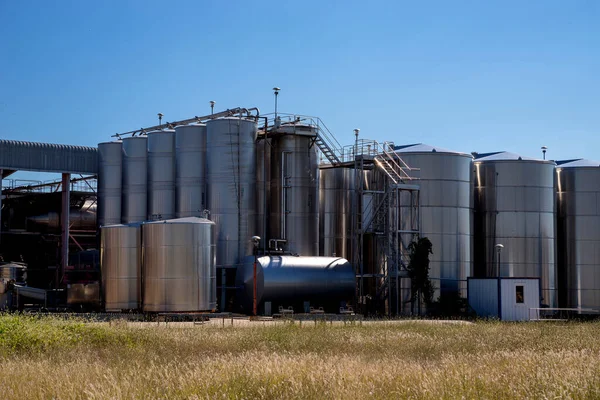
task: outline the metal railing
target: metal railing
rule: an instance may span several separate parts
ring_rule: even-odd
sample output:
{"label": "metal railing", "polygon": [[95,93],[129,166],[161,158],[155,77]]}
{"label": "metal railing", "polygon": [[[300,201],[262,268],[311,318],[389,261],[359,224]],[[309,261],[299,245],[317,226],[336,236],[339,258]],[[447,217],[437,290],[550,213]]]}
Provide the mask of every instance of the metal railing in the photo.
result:
{"label": "metal railing", "polygon": [[[23,193],[51,193],[61,191],[62,184],[61,180],[40,181],[16,179],[4,179],[2,182],[2,188],[3,192]],[[72,179],[70,183],[70,191],[95,193],[97,190],[97,177],[82,177],[78,178]]]}

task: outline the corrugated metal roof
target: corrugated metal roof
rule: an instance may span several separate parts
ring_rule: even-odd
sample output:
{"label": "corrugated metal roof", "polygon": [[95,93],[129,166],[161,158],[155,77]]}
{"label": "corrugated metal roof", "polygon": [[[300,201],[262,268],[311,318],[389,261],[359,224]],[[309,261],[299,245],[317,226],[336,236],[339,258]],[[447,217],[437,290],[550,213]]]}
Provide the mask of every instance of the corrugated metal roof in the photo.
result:
{"label": "corrugated metal roof", "polygon": [[565,160],[557,161],[557,165],[561,168],[570,168],[593,167],[600,167],[600,162],[586,159],[574,159],[570,160]]}
{"label": "corrugated metal roof", "polygon": [[420,143],[417,144],[413,144],[396,146],[395,145],[394,150],[399,153],[443,153],[450,154],[472,156],[466,153],[450,150],[443,148]]}
{"label": "corrugated metal roof", "polygon": [[4,140],[0,140],[0,169],[66,173],[97,174],[98,164],[98,150],[94,147],[79,146],[45,143]]}
{"label": "corrugated metal roof", "polygon": [[500,152],[481,154],[477,154],[475,161],[479,162],[482,161],[534,161],[551,163],[552,161],[547,160],[543,160],[529,157],[522,156],[518,154],[510,152],[504,151]]}

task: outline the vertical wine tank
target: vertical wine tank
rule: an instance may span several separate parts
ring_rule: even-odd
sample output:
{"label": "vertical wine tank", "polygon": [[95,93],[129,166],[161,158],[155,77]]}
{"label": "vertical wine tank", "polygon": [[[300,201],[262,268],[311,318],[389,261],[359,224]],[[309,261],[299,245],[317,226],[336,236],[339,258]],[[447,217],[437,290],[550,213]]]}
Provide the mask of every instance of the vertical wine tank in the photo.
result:
{"label": "vertical wine tank", "polygon": [[271,133],[271,174],[270,237],[274,239],[283,239],[287,241],[285,249],[289,252],[303,256],[318,256],[319,252],[319,188],[318,147],[314,144],[317,133],[314,127],[307,125],[291,124],[279,127],[275,132]]}
{"label": "vertical wine tank", "polygon": [[147,214],[147,167],[148,161],[147,144],[148,140],[146,136],[136,136],[123,138],[122,161],[123,165],[122,186],[122,223],[126,223],[140,222],[146,220]]}
{"label": "vertical wine tank", "polygon": [[[541,304],[551,307],[557,307],[555,249],[555,223],[554,162],[527,158],[507,152],[480,155],[474,162],[475,205],[474,212],[475,231],[474,238],[475,262],[475,276],[528,277],[540,278],[541,296]],[[498,254],[498,244],[503,246]]]}
{"label": "vertical wine tank", "polygon": [[101,227],[101,247],[100,257],[103,292],[106,311],[130,310],[139,309],[141,304],[142,257],[141,229],[140,224],[130,224],[126,225],[110,225]]}
{"label": "vertical wine tank", "polygon": [[210,212],[211,218],[217,225],[217,266],[238,266],[245,255],[252,254],[253,248],[251,237],[259,234],[256,230],[256,153],[255,141],[257,134],[257,125],[254,120],[234,117],[209,120],[206,125],[207,133],[207,192],[208,196],[207,207]]}
{"label": "vertical wine tank", "polygon": [[161,131],[155,131],[148,133],[148,193],[147,220],[161,220],[174,218],[175,212],[175,131],[171,130],[165,130]]}
{"label": "vertical wine tank", "polygon": [[451,292],[466,297],[466,280],[472,273],[471,229],[472,197],[471,183],[472,155],[421,144],[396,147],[396,153],[412,168],[419,169],[420,201],[419,215],[421,227],[421,235],[428,238],[433,246],[433,252],[430,256],[430,277],[437,289],[434,297]]}
{"label": "vertical wine tank", "polygon": [[122,159],[121,155],[122,149],[122,144],[121,141],[98,143],[98,215],[97,222],[99,226],[114,224],[119,224],[121,221],[121,192],[122,184],[121,180],[122,170]]}
{"label": "vertical wine tank", "polygon": [[556,181],[558,213],[557,239],[559,280],[560,284],[559,292],[561,296],[559,303],[561,307],[600,309],[600,275],[597,270],[600,263],[600,162],[581,159],[559,162],[556,171]]}
{"label": "vertical wine tank", "polygon": [[210,220],[193,217],[149,222],[142,225],[144,259],[143,260],[144,287],[143,310],[147,312],[179,312],[212,311],[216,306],[215,236],[215,224]]}
{"label": "vertical wine tank", "polygon": [[178,218],[185,217],[202,215],[202,211],[206,208],[205,200],[206,184],[206,125],[202,124],[179,125],[175,128],[176,156],[176,214]]}

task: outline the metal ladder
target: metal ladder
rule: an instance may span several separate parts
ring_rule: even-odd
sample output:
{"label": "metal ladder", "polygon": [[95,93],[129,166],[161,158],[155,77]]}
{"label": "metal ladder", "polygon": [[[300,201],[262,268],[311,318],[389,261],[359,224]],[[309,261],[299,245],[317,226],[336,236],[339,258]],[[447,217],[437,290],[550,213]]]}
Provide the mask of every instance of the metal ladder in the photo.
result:
{"label": "metal ladder", "polygon": [[319,128],[317,131],[317,135],[315,143],[322,153],[332,165],[336,165],[340,163],[340,159],[335,153],[335,152],[324,139],[324,135],[320,132],[323,131]]}

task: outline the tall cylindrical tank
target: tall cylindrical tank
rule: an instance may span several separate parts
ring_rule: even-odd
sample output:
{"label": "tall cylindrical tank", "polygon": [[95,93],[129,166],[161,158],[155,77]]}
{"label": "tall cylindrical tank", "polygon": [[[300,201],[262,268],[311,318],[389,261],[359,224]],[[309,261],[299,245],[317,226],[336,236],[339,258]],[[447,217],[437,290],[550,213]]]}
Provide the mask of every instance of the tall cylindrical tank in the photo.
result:
{"label": "tall cylindrical tank", "polygon": [[327,165],[320,168],[319,213],[320,237],[320,255],[330,257],[341,257],[352,261],[352,228],[355,216],[352,212],[352,204],[355,193],[355,170],[351,168],[335,168]]}
{"label": "tall cylindrical tank", "polygon": [[268,247],[268,240],[270,236],[269,227],[271,198],[270,197],[271,189],[270,185],[271,169],[271,138],[265,138],[256,141],[257,157],[256,159],[257,165],[256,169],[257,173],[257,233],[261,238],[261,247],[265,249]]}
{"label": "tall cylindrical tank", "polygon": [[210,212],[211,218],[217,225],[217,266],[235,266],[239,264],[245,255],[253,254],[253,246],[250,237],[261,234],[256,229],[256,151],[255,142],[257,134],[257,125],[254,120],[232,117],[209,120],[206,125],[207,129],[207,192],[208,196],[207,207]]}
{"label": "tall cylindrical tank", "polygon": [[582,159],[558,163],[556,170],[556,185],[558,205],[557,235],[559,290],[559,307],[593,309],[600,309],[600,275],[597,270],[600,263],[600,162]]}
{"label": "tall cylindrical tank", "polygon": [[271,180],[270,229],[271,239],[285,239],[287,243],[285,249],[290,252],[304,256],[317,256],[319,252],[319,186],[318,149],[314,142],[316,135],[316,131],[314,127],[306,125],[287,125],[279,128],[271,137]]}
{"label": "tall cylindrical tank", "polygon": [[541,296],[541,304],[553,307],[557,306],[555,250],[555,223],[554,162],[527,158],[508,152],[480,155],[474,162],[475,203],[474,226],[474,247],[475,265],[475,276],[530,277],[540,278]]}
{"label": "tall cylindrical tank", "polygon": [[123,164],[122,189],[122,214],[121,219],[122,223],[127,223],[140,222],[146,220],[147,216],[147,194],[148,190],[147,181],[148,155],[147,149],[148,139],[146,136],[136,136],[123,139],[123,150],[122,154]]}
{"label": "tall cylindrical tank", "polygon": [[409,167],[421,170],[418,173],[420,190],[419,199],[419,213],[421,236],[429,238],[433,246],[433,252],[430,256],[430,269],[429,276],[437,290],[434,299],[441,295],[456,293],[466,298],[466,280],[472,273],[472,252],[471,248],[472,234],[471,212],[472,208],[471,176],[473,157],[469,154],[462,153],[422,144],[395,147],[396,152]]}
{"label": "tall cylindrical tank", "polygon": [[201,216],[203,211],[206,207],[205,201],[206,195],[206,125],[202,124],[189,124],[175,127],[176,157],[176,214],[177,218],[195,216]]}
{"label": "tall cylindrical tank", "polygon": [[142,224],[144,258],[143,262],[144,286],[143,310],[147,312],[181,312],[210,311],[215,309],[216,305],[215,235],[215,223],[209,220],[195,217],[150,222]]}
{"label": "tall cylindrical tank", "polygon": [[141,229],[140,224],[129,224],[125,225],[109,225],[101,228],[101,237],[100,258],[102,281],[102,289],[106,311],[128,310],[139,309],[141,304],[142,258],[142,252]]}
{"label": "tall cylindrical tank", "polygon": [[[325,307],[328,311],[337,313],[341,304],[351,302],[355,293],[355,276],[354,269],[347,260],[337,257],[315,257],[273,256],[257,257],[257,303],[260,308],[266,302],[271,302],[273,312],[280,306],[287,308],[292,305],[296,312],[301,312],[305,302],[314,307]],[[246,257],[243,267],[238,270],[236,282],[241,307],[244,312],[252,311],[253,290],[254,286],[253,275],[254,257]]]}
{"label": "tall cylindrical tank", "polygon": [[122,144],[119,140],[114,142],[98,143],[98,180],[97,184],[98,206],[98,211],[97,222],[99,226],[113,224],[117,224],[121,222],[121,194],[122,184],[121,180],[122,172],[122,159],[121,155],[122,149]]}
{"label": "tall cylindrical tank", "polygon": [[174,218],[175,214],[175,131],[171,130],[148,132],[148,193],[147,220],[161,220]]}

